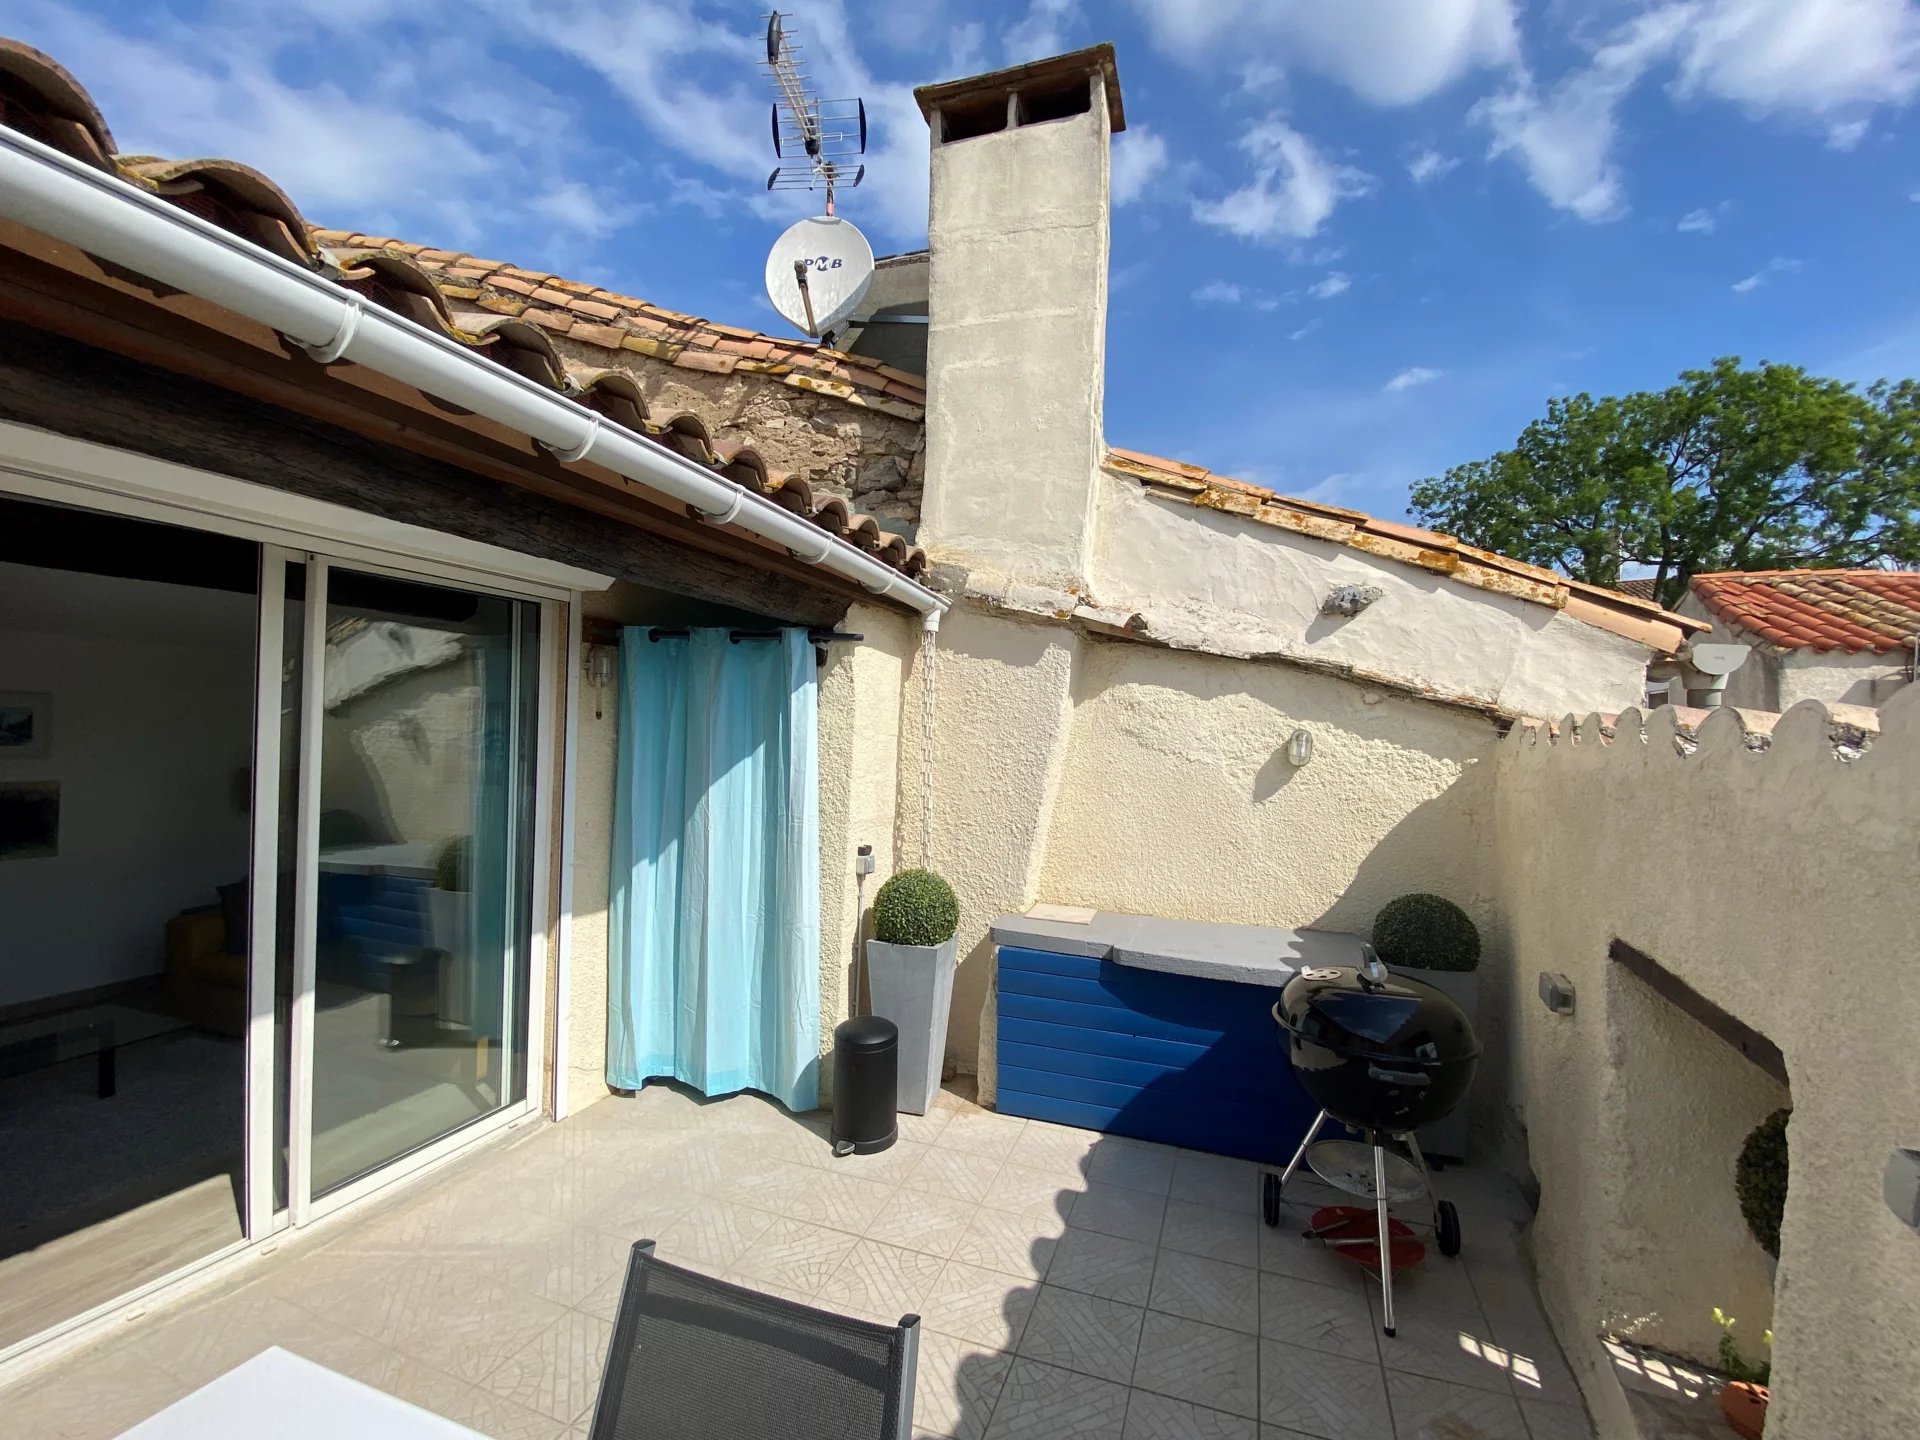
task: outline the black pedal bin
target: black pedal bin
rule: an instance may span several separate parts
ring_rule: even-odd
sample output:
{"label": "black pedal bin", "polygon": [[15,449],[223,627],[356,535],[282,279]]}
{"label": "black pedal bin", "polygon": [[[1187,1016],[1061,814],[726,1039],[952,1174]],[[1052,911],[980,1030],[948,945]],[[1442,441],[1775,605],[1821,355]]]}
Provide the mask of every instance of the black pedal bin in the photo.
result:
{"label": "black pedal bin", "polygon": [[862,1016],[840,1023],[834,1031],[832,1141],[835,1155],[876,1153],[890,1147],[897,1139],[898,1031],[895,1023],[880,1016]]}

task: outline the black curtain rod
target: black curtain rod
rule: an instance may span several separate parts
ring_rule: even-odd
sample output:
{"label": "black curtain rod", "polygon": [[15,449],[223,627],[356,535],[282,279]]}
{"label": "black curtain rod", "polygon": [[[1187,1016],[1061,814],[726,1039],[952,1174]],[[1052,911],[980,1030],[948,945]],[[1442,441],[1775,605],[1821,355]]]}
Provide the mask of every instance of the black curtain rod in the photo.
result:
{"label": "black curtain rod", "polygon": [[[837,642],[861,642],[865,635],[842,631],[810,629],[806,634],[810,644],[821,645]],[[778,630],[755,630],[733,629],[728,632],[730,641],[734,643],[750,640],[773,640],[781,638],[783,632]],[[649,630],[649,640],[655,642],[664,639],[689,638],[689,629],[653,628]]]}

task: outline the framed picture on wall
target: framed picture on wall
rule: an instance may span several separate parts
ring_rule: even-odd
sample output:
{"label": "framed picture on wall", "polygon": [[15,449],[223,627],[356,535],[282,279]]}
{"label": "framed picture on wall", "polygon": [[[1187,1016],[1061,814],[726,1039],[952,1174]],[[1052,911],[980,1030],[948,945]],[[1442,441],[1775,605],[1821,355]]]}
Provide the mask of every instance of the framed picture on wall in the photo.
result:
{"label": "framed picture on wall", "polygon": [[0,692],[0,759],[44,759],[51,755],[52,733],[52,695],[42,692]]}
{"label": "framed picture on wall", "polygon": [[58,781],[32,781],[28,782],[0,782],[0,861],[55,857],[58,853],[60,786]]}

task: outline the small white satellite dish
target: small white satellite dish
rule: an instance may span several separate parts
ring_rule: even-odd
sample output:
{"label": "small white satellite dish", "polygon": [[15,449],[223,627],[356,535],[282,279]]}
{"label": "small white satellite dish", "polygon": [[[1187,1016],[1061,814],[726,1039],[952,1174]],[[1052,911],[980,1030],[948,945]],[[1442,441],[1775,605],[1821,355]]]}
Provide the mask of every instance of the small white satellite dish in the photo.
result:
{"label": "small white satellite dish", "polygon": [[1725,675],[1737,670],[1752,653],[1746,645],[1721,643],[1697,643],[1691,646],[1687,657],[1694,669],[1709,675]]}
{"label": "small white satellite dish", "polygon": [[816,338],[838,329],[864,298],[872,280],[875,259],[868,241],[853,223],[834,215],[801,219],[780,236],[769,253],[765,274],[767,293],[776,310],[795,327]]}

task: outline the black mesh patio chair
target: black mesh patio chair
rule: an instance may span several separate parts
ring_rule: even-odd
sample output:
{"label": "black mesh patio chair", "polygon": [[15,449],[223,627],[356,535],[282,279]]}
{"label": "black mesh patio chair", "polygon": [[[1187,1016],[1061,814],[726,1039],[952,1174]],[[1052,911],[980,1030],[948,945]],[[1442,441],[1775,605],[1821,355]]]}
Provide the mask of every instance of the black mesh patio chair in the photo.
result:
{"label": "black mesh patio chair", "polygon": [[654,1241],[638,1242],[632,1251],[589,1440],[908,1440],[912,1418],[919,1317],[909,1314],[895,1327],[852,1319],[720,1281],[654,1258]]}

